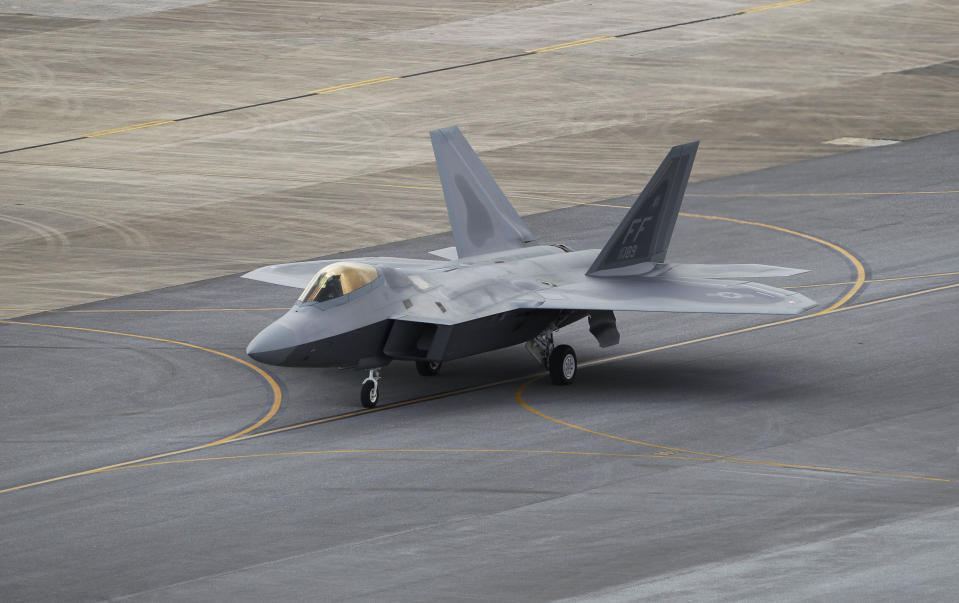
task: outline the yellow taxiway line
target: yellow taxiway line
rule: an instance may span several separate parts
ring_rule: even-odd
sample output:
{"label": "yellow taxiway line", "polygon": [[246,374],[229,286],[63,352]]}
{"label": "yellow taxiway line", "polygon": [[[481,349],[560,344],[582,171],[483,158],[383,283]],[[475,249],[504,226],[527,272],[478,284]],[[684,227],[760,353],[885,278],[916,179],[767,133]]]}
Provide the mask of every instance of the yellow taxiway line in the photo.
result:
{"label": "yellow taxiway line", "polygon": [[[950,483],[951,479],[918,475],[759,460],[691,450],[632,439],[591,429],[553,417],[531,407],[521,396],[530,384],[543,377],[544,372],[533,376],[519,377],[405,401],[372,409],[362,410],[243,436],[228,441],[239,441],[251,439],[420,402],[488,388],[503,384],[525,381],[514,394],[516,401],[526,410],[540,417],[563,426],[599,436],[656,449],[653,454],[518,449],[355,449],[259,453],[162,461],[154,461],[160,455],[100,468],[59,478],[75,477],[118,470],[215,461],[311,455],[421,453],[481,453],[570,455],[660,459],[708,462],[723,462],[856,475]],[[829,313],[841,312],[959,287],[959,283],[842,307]],[[692,340],[585,363],[581,366],[595,365],[660,350],[742,332],[738,330],[717,335],[713,337]],[[1,491],[0,493],[50,482],[48,480]],[[826,315],[820,313],[801,317],[805,319]],[[203,447],[196,448],[167,454],[176,454],[197,450]],[[792,320],[768,324],[773,326]]]}
{"label": "yellow taxiway line", "polygon": [[[203,350],[229,358],[248,366],[262,375],[269,382],[274,391],[274,402],[269,412],[257,423],[231,436],[203,445],[142,458],[1,490],[0,494],[29,487],[100,472],[123,466],[139,464],[157,459],[193,451],[229,442],[254,438],[412,404],[529,379],[531,376],[523,376],[431,395],[386,405],[372,409],[366,409],[256,433],[249,433],[262,425],[277,413],[282,398],[279,386],[266,372],[248,362],[221,352],[178,341],[104,330],[3,320],[0,323],[105,333],[167,342]],[[586,366],[603,363],[747,332],[829,314],[840,310],[863,285],[865,272],[861,262],[851,253],[832,243],[818,237],[785,228],[758,222],[698,214],[687,214],[690,216],[768,228],[810,240],[834,249],[848,259],[857,269],[857,278],[844,296],[825,310],[817,313],[759,325],[612,357],[582,364]],[[843,309],[852,309],[956,287],[951,285],[856,305]],[[622,209],[629,209],[625,206],[607,205]],[[671,450],[667,447],[659,446],[659,450]],[[583,203],[567,202],[578,205]]]}
{"label": "yellow taxiway line", "polygon": [[83,137],[90,138],[113,134],[167,124],[174,123],[173,120],[155,120],[152,121],[129,125],[108,129],[98,131],[81,135]]}
{"label": "yellow taxiway line", "polygon": [[[833,311],[849,301],[864,285],[866,278],[865,267],[858,258],[847,250],[836,244],[821,238],[794,230],[769,224],[719,216],[686,212],[679,212],[680,216],[692,217],[701,219],[721,221],[770,229],[806,239],[831,249],[843,255],[854,267],[856,274],[856,278],[852,283],[851,288],[838,300],[819,314]],[[542,200],[577,205],[609,207],[629,210],[630,206],[611,204],[590,203],[556,199],[538,198]]]}
{"label": "yellow taxiway line", "polygon": [[844,305],[863,287],[866,277],[865,267],[857,257],[845,249],[834,243],[818,237],[787,228],[762,223],[731,218],[683,212],[679,215],[711,220],[718,220],[735,223],[766,228],[797,236],[823,245],[841,254],[854,266],[856,273],[856,278],[852,286],[842,297],[827,308],[817,314],[828,313]]}
{"label": "yellow taxiway line", "polygon": [[343,90],[377,84],[399,79],[401,78],[390,76],[384,76],[355,82],[341,84],[311,91],[308,93],[317,94],[327,94]]}
{"label": "yellow taxiway line", "polygon": [[638,34],[749,14],[761,11],[792,6],[808,2],[811,0],[786,0],[780,2],[743,9],[731,13],[655,27],[645,30],[621,33],[614,35],[601,35],[549,45],[524,51],[518,54],[433,69],[396,76],[385,76],[331,86],[310,91],[304,94],[228,108],[220,110],[168,120],[164,119],[150,121],[101,130],[80,135],[72,138],[2,151],[0,153],[8,153],[119,133],[161,125],[179,122],[282,102],[295,100],[314,95],[319,95],[406,78],[413,77],[507,59],[567,49],[593,43],[627,37]]}
{"label": "yellow taxiway line", "polygon": [[834,310],[833,313],[862,308],[884,303],[918,296],[930,293],[953,289],[959,287],[959,282],[953,284],[936,287],[905,294],[898,295],[871,301],[859,303]]}
{"label": "yellow taxiway line", "polygon": [[[675,453],[700,456],[708,459],[733,463],[769,466],[783,468],[812,470],[828,472],[929,481],[951,483],[951,479],[905,474],[870,471],[854,469],[795,464],[749,459],[673,447],[627,438],[591,429],[562,420],[542,412],[530,406],[524,399],[522,394],[527,387],[542,377],[537,377],[522,384],[514,394],[514,398],[522,408],[542,418],[565,427],[607,438]],[[672,458],[664,455],[660,458]]]}
{"label": "yellow taxiway line", "polygon": [[[778,467],[836,472],[941,482],[952,482],[950,479],[904,474],[867,471],[852,469],[792,464],[741,458],[696,451],[635,440],[602,432],[567,422],[532,408],[522,397],[523,391],[532,383],[545,375],[539,375],[523,383],[513,396],[517,402],[526,410],[540,417],[563,426],[600,436],[677,453],[692,454],[737,463],[764,465]],[[824,316],[951,289],[959,288],[959,283],[947,285],[837,308],[831,310],[717,334],[605,358],[581,364],[584,367],[607,363],[637,356],[712,340],[765,328]]]}
{"label": "yellow taxiway line", "polygon": [[780,2],[748,8],[740,11],[743,14],[749,14],[762,11],[793,6],[809,2],[812,0],[785,0]]}
{"label": "yellow taxiway line", "polygon": [[[863,282],[868,283],[877,283],[898,281],[953,276],[959,275],[959,272],[944,272],[942,273],[936,273],[896,277],[892,277],[875,279],[868,279]],[[797,289],[849,285],[854,284],[854,282],[846,281],[847,282],[823,283],[791,286],[781,287],[784,289]]]}
{"label": "yellow taxiway line", "polygon": [[68,330],[113,335],[173,344],[214,354],[236,362],[252,370],[265,380],[269,386],[272,394],[272,400],[270,408],[261,418],[251,425],[233,434],[205,444],[158,454],[84,471],[68,474],[0,490],[1,494],[81,476],[90,475],[117,467],[144,462],[212,447],[234,440],[262,426],[276,415],[282,403],[282,391],[275,379],[261,368],[245,360],[217,350],[181,341],[108,330],[5,320],[0,320],[0,324],[4,324]]}
{"label": "yellow taxiway line", "polygon": [[525,53],[534,53],[539,54],[578,46],[609,40],[615,39],[613,36],[601,35],[593,37],[556,44],[533,49],[526,50]]}
{"label": "yellow taxiway line", "polygon": [[[715,460],[786,468],[805,469],[883,477],[921,480],[939,482],[952,482],[950,479],[906,474],[879,472],[852,469],[781,463],[742,458],[695,451],[635,440],[582,427],[547,415],[529,406],[522,398],[522,393],[529,384],[543,377],[545,373],[537,373],[498,381],[386,405],[371,409],[366,409],[255,433],[248,432],[266,421],[266,417],[250,428],[214,442],[185,449],[164,453],[12,487],[0,491],[1,494],[72,478],[91,475],[133,465],[145,465],[162,458],[186,453],[227,443],[257,438],[338,420],[391,409],[416,403],[480,390],[511,383],[524,382],[516,392],[517,401],[527,410],[541,417],[564,426],[600,436],[655,448],[661,452],[649,456],[655,458],[670,458],[686,460]],[[943,286],[844,307],[827,313],[818,313],[684,341],[621,355],[600,359],[579,365],[583,367],[617,361],[623,359],[742,333],[754,330],[871,306],[955,288],[959,288],[959,283]],[[114,332],[110,333],[164,341],[205,349],[181,342]],[[38,324],[37,326],[93,331],[99,330]],[[675,454],[690,454],[703,458],[685,459]],[[235,458],[252,457],[257,455],[239,455],[235,457],[215,457],[220,458]],[[207,350],[229,358],[234,358],[216,350]],[[279,407],[277,401],[271,409],[273,415]],[[12,321],[0,321],[0,323],[25,324]],[[319,454],[325,451],[314,451]]]}

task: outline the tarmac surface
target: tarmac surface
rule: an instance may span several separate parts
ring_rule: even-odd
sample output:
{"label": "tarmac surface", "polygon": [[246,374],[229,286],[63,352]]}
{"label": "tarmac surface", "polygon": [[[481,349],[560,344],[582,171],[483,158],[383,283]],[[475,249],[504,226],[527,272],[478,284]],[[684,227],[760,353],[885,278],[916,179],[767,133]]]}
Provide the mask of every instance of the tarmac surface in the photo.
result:
{"label": "tarmac surface", "polygon": [[626,195],[639,186],[636,175],[654,169],[666,149],[679,142],[702,139],[694,180],[705,180],[855,149],[824,142],[846,137],[903,140],[959,128],[959,4],[940,0],[792,0],[753,5],[739,0],[664,2],[628,0],[306,1],[276,0],[0,0],[0,254],[0,317],[10,317],[220,276],[278,263],[443,232],[448,229],[427,133],[437,127],[459,124],[524,215],[553,209],[555,197],[594,200]]}
{"label": "tarmac surface", "polygon": [[[959,194],[959,4],[937,0],[794,0],[750,7],[735,0],[666,3],[629,0],[329,2],[219,0],[0,0],[0,320],[0,495],[0,599],[7,600],[640,600],[959,600],[959,412],[956,393]],[[290,305],[298,292],[238,278],[236,272],[329,254],[419,256],[452,243],[426,132],[458,123],[541,241],[598,248],[670,145],[703,140],[669,255],[671,262],[761,262],[810,269],[810,273],[769,283],[800,287],[821,306],[798,321],[761,317],[619,313],[623,344],[601,351],[581,323],[558,333],[584,363],[575,385],[553,388],[520,347],[447,364],[438,377],[422,378],[405,362],[386,367],[380,410],[359,410],[359,372],[260,367],[244,356],[245,343]],[[846,152],[885,139],[901,144]]]}
{"label": "tarmac surface", "polygon": [[[956,359],[959,355],[959,244],[957,226],[959,131],[691,184],[670,250],[671,262],[761,262],[810,269],[810,273],[769,283],[800,287],[821,306],[797,321],[765,317],[618,313],[623,344],[601,351],[579,322],[556,335],[578,350],[582,370],[572,386],[556,387],[536,376],[536,365],[520,347],[449,363],[438,377],[421,378],[407,362],[386,367],[380,410],[359,410],[360,372],[256,367],[242,353],[248,340],[293,302],[296,290],[226,276],[24,317],[0,325],[0,404],[0,591],[4,600],[551,600],[957,600],[959,553],[959,400],[956,395]],[[566,203],[526,219],[541,241],[599,247],[622,217],[630,197],[591,204]],[[342,254],[416,256],[451,244],[447,233]]]}

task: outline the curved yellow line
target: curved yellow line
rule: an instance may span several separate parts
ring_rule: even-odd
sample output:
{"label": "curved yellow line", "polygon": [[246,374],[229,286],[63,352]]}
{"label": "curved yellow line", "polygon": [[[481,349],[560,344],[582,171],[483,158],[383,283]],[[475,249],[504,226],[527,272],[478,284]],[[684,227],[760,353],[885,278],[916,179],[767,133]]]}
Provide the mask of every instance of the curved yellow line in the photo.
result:
{"label": "curved yellow line", "polygon": [[0,490],[0,494],[96,473],[128,465],[144,462],[212,447],[234,440],[262,426],[274,417],[282,404],[282,391],[275,379],[262,369],[247,361],[223,352],[197,345],[175,340],[107,330],[68,326],[5,320],[0,320],[0,324],[5,324],[60,329],[114,335],[174,344],[214,354],[231,360],[249,368],[262,377],[269,385],[273,396],[271,407],[264,416],[251,425],[233,434],[209,443],[141,458],[93,469],[47,479]]}
{"label": "curved yellow line", "polygon": [[[948,479],[921,476],[815,466],[790,464],[739,458],[667,446],[618,436],[576,425],[546,414],[533,408],[523,399],[522,394],[529,385],[543,376],[539,375],[530,379],[521,385],[514,394],[516,401],[526,410],[542,418],[563,426],[599,436],[676,453],[685,453],[728,462],[813,470],[943,482],[952,482]],[[717,334],[709,336],[601,359],[579,365],[589,366],[700,342],[782,324],[871,306],[941,291],[959,288],[959,282],[910,293],[898,295],[844,307],[831,311],[797,317],[785,320]]]}
{"label": "curved yellow line", "polygon": [[[12,491],[105,471],[214,446],[242,437],[269,421],[279,409],[282,398],[280,388],[273,378],[260,368],[242,359],[211,349],[179,341],[105,330],[4,320],[0,323],[63,329],[117,335],[176,344],[201,350],[228,358],[251,368],[267,380],[273,390],[274,398],[272,407],[261,420],[243,430],[225,438],[199,446],[150,456],[125,462],[0,490],[0,494]],[[863,265],[853,254],[830,242],[801,232],[767,224],[717,216],[687,213],[681,215],[729,222],[768,228],[817,242],[840,252],[857,268],[857,278],[854,284],[844,296],[830,307],[818,313],[755,326],[692,340],[598,360],[582,365],[586,366],[613,361],[624,358],[741,333],[804,319],[832,312],[844,304],[862,287],[865,280],[865,271]],[[331,418],[262,433],[265,435],[327,421]],[[414,402],[391,404],[390,407],[406,405]],[[367,411],[356,411],[357,415],[378,410],[371,409]],[[488,386],[484,385],[464,390],[481,389]],[[610,207],[629,209],[625,206],[608,205]],[[439,394],[424,399],[430,399],[447,395]],[[572,204],[581,204],[576,202],[565,202]],[[515,381],[511,379],[499,383]]]}
{"label": "curved yellow line", "polygon": [[816,314],[824,314],[833,311],[846,304],[864,285],[866,278],[865,268],[861,261],[852,253],[836,244],[821,238],[794,230],[778,226],[758,222],[718,216],[681,212],[680,215],[702,219],[723,221],[740,224],[765,228],[785,233],[812,241],[827,247],[843,255],[853,266],[856,272],[856,278],[849,290],[838,300],[830,306]]}
{"label": "curved yellow line", "polygon": [[[684,216],[723,221],[771,229],[807,239],[825,246],[843,255],[856,269],[856,279],[850,288],[841,298],[825,309],[816,313],[740,329],[597,360],[581,365],[587,366],[610,362],[621,359],[711,340],[820,316],[845,309],[858,308],[930,292],[959,287],[959,284],[935,288],[921,292],[898,296],[845,308],[845,304],[862,288],[866,280],[865,268],[860,260],[849,251],[827,240],[794,230],[768,224],[718,216],[681,212]],[[844,473],[944,482],[952,481],[947,479],[921,476],[864,471],[860,470],[790,464],[739,458],[660,445],[622,437],[593,430],[558,419],[532,408],[522,398],[523,391],[540,376],[523,383],[515,393],[514,397],[521,407],[534,414],[555,423],[599,436],[677,453],[690,454],[728,462]]]}
{"label": "curved yellow line", "polygon": [[373,408],[366,408],[295,424],[250,434],[237,438],[237,441],[252,439],[316,425],[397,408],[423,402],[491,388],[500,385],[517,382],[529,377],[529,374],[524,376],[505,379],[428,395],[377,406]]}
{"label": "curved yellow line", "polygon": [[[410,399],[371,409],[359,410],[246,435],[235,441],[241,441],[326,423],[338,420],[446,397],[516,382],[527,380],[523,388],[546,374],[542,372],[536,374],[511,378],[436,394]],[[618,360],[624,358],[690,344],[793,321],[820,316],[815,314],[723,333],[711,336],[667,345],[631,353],[601,359],[581,364],[584,367]],[[959,288],[959,283],[886,298],[844,307],[835,312],[841,312],[949,289]],[[664,454],[674,455],[681,449],[648,443],[642,443],[659,449],[657,456]],[[633,443],[641,442],[598,432],[592,433]],[[590,430],[555,419],[557,423],[590,432]],[[700,460],[724,460],[728,458],[716,454],[716,458],[704,458]],[[547,416],[525,405],[529,411],[547,418]],[[672,456],[679,459],[696,460],[695,458]],[[900,474],[876,474],[896,476]],[[847,470],[853,473],[857,470]],[[729,462],[736,462],[733,458]],[[936,480],[940,478],[930,478]]]}
{"label": "curved yellow line", "polygon": [[878,472],[844,468],[793,464],[741,458],[661,445],[623,437],[590,429],[553,417],[533,408],[526,403],[522,396],[523,390],[539,378],[529,380],[516,390],[514,397],[522,408],[540,417],[563,426],[599,436],[666,451],[701,456],[705,460],[712,460],[743,464],[760,465],[781,468],[812,470],[827,472],[874,476],[940,482],[952,482],[948,479],[915,475]]}
{"label": "curved yellow line", "polygon": [[[374,408],[354,411],[330,417],[304,422],[244,436],[239,439],[246,440],[307,427],[417,403],[520,381],[528,379],[533,375],[526,375],[468,387],[446,392],[419,397]],[[619,360],[625,358],[697,343],[805,319],[822,314],[822,313],[795,317],[704,337],[625,354],[604,358],[581,364],[583,367]],[[761,223],[755,222],[747,224],[771,228],[801,237],[809,238],[818,242],[823,240],[799,232]],[[715,216],[708,216],[713,219],[743,222],[735,219]],[[861,279],[854,282],[844,284],[862,285]],[[629,209],[625,206],[607,205],[614,208]],[[695,217],[700,217],[695,214],[689,214]],[[566,203],[577,204],[575,201]]]}
{"label": "curved yellow line", "polygon": [[[680,212],[679,215],[689,217],[727,222],[759,227],[774,230],[809,240],[838,252],[846,258],[853,266],[856,272],[856,278],[848,292],[832,305],[816,314],[824,314],[835,310],[847,303],[863,286],[866,280],[866,273],[864,265],[854,254],[836,244],[821,238],[798,231],[765,223],[718,216],[685,212]],[[608,207],[630,210],[630,206],[611,204],[591,203],[530,196],[530,198],[573,205],[581,205],[597,207]]]}
{"label": "curved yellow line", "polygon": [[[544,375],[514,378],[396,403],[386,406],[288,426],[268,431],[245,435],[228,441],[237,441],[269,435],[349,417],[392,408],[494,386],[529,379],[519,388],[520,403],[526,410],[561,425],[610,438],[656,448],[661,451],[654,455],[633,455],[684,460],[723,461],[880,476],[946,482],[952,480],[928,477],[801,465],[790,465],[715,455],[708,453],[687,451],[696,457],[674,456],[678,452],[684,452],[684,449],[643,442],[592,430],[551,417],[528,406],[521,398],[521,392],[532,382]],[[202,449],[225,442],[220,441],[213,443],[151,456],[24,485],[0,491],[2,493],[67,479],[130,467],[148,466],[205,460],[223,460],[233,458],[251,458],[261,456],[279,456],[291,453],[270,453],[201,459],[189,459],[156,463],[146,462],[157,459]],[[846,311],[948,289],[959,288],[959,283],[886,298],[842,308],[836,312]],[[687,341],[583,364],[582,366],[613,361],[617,359],[733,334],[729,332],[710,337]],[[611,455],[618,454],[559,451],[511,451],[533,453]],[[349,451],[308,451],[301,454],[318,454]],[[478,452],[485,451],[478,449],[447,449],[447,451],[467,451]],[[783,322],[813,317],[819,315],[810,315]],[[771,323],[753,328],[760,328],[782,323]],[[511,452],[504,450],[485,450],[491,452]],[[436,449],[423,449],[422,451],[440,451]],[[412,452],[412,448],[401,451]]]}

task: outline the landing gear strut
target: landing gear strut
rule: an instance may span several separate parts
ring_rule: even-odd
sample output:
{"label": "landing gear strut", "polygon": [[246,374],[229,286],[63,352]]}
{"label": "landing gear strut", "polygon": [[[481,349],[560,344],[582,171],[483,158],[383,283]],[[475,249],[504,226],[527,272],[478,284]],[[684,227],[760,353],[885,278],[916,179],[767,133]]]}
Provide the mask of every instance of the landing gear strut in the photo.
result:
{"label": "landing gear strut", "polygon": [[372,408],[376,407],[378,400],[378,385],[381,378],[381,372],[379,368],[369,369],[369,374],[362,384],[360,397],[362,406],[366,408]]}
{"label": "landing gear strut", "polygon": [[526,350],[541,363],[550,374],[551,382],[557,385],[564,385],[572,383],[575,378],[578,368],[576,355],[572,347],[568,345],[554,346],[553,330],[545,330],[526,343]]}
{"label": "landing gear strut", "polygon": [[416,361],[416,368],[418,373],[422,376],[434,376],[438,374],[442,365],[442,362],[437,362],[424,360],[422,361]]}
{"label": "landing gear strut", "polygon": [[549,359],[554,347],[553,330],[547,330],[540,333],[530,340],[526,342],[525,346],[527,350],[542,366],[548,370],[549,366]]}

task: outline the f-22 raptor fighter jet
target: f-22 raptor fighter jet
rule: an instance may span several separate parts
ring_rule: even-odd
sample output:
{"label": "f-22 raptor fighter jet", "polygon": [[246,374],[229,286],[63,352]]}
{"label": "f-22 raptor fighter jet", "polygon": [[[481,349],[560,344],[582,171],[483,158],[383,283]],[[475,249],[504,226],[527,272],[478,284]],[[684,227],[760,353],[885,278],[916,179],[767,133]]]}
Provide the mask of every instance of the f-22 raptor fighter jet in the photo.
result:
{"label": "f-22 raptor fighter jet", "polygon": [[563,245],[539,245],[457,127],[447,127],[430,133],[456,247],[431,252],[444,260],[428,260],[381,257],[311,261],[263,267],[243,275],[248,278],[303,290],[291,310],[254,337],[246,351],[254,360],[273,365],[307,367],[354,367],[370,370],[361,387],[361,403],[370,409],[378,403],[381,368],[395,360],[414,361],[420,375],[435,375],[443,362],[522,343],[549,372],[553,384],[571,384],[577,372],[576,354],[569,345],[554,345],[554,331],[585,318],[601,348],[620,343],[614,311],[798,314],[816,305],[806,296],[765,285],[733,279],[790,276],[806,270],[751,264],[668,264],[665,257],[699,142],[675,146],[668,154],[602,250],[573,251]]}

